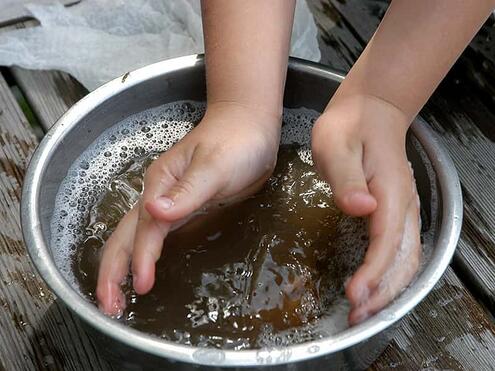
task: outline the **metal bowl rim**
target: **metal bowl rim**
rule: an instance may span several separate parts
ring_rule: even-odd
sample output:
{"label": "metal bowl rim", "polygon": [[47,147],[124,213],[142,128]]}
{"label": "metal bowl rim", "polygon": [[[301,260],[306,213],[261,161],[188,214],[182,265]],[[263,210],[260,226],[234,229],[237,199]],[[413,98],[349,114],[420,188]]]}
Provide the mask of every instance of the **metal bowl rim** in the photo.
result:
{"label": "metal bowl rim", "polygon": [[[286,355],[282,357],[272,357],[272,364],[302,361],[340,351],[368,339],[389,327],[410,311],[428,294],[447,268],[455,250],[462,222],[462,198],[460,184],[454,165],[435,134],[422,119],[416,118],[411,127],[413,134],[419,139],[431,162],[437,175],[442,202],[442,218],[434,256],[410,288],[383,311],[360,324],[331,337],[277,349],[225,350],[208,349],[183,345],[163,340],[125,326],[105,316],[71,287],[55,266],[41,229],[40,214],[37,206],[40,197],[41,179],[52,157],[52,149],[62,141],[64,137],[79,120],[103,102],[117,94],[142,82],[186,68],[204,64],[204,58],[200,55],[191,55],[152,64],[115,79],[88,94],[65,113],[45,136],[31,159],[24,181],[21,205],[21,218],[23,235],[30,256],[38,271],[52,291],[74,312],[83,320],[99,331],[129,346],[157,356],[184,362],[206,365],[239,366],[260,366],[260,352]],[[290,57],[289,69],[342,81],[344,76],[322,65]]]}

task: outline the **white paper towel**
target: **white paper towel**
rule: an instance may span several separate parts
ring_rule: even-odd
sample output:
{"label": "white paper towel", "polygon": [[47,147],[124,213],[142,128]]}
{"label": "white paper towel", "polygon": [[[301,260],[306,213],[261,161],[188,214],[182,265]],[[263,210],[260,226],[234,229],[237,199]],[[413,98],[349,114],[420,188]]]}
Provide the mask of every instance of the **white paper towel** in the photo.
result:
{"label": "white paper towel", "polygon": [[[204,51],[199,0],[83,0],[80,4],[67,8],[58,3],[48,5],[32,4],[25,6],[40,22],[42,26],[0,33],[0,65],[15,66],[31,69],[52,69],[64,71],[72,75],[90,90],[124,73],[157,61]],[[296,11],[291,43],[291,55],[315,61],[320,61],[320,52],[318,48],[316,25],[305,0],[297,0]]]}

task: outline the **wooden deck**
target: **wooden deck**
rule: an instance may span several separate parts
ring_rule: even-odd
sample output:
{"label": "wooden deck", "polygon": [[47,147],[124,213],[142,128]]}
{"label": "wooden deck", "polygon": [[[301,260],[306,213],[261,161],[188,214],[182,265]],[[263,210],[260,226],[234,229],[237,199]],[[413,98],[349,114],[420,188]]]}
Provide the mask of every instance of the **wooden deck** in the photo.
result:
{"label": "wooden deck", "polygon": [[[389,346],[370,370],[417,370],[422,369],[495,370],[495,327],[493,317],[495,310],[495,27],[495,21],[490,19],[465,52],[421,113],[441,136],[457,167],[463,188],[465,220],[457,251],[451,266],[435,288],[419,306],[403,319],[399,330]],[[0,70],[0,308],[0,370],[118,370],[101,357],[72,314],[51,294],[30,263],[22,239],[19,217],[19,205],[22,182],[27,163],[41,137],[65,111],[87,92],[67,74],[51,71],[29,71],[16,68]],[[319,40],[324,63],[344,71],[348,70],[373,32],[387,5],[385,0],[310,0],[310,6],[320,29]],[[32,22],[6,26],[2,29],[33,26]]]}

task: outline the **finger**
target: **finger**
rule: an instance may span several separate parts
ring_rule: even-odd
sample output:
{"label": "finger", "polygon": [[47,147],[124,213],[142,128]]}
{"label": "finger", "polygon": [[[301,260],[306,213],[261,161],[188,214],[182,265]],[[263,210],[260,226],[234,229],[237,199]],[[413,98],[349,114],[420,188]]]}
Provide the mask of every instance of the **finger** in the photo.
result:
{"label": "finger", "polygon": [[337,144],[331,145],[322,150],[317,148],[312,149],[317,152],[314,157],[317,159],[316,165],[320,173],[330,184],[337,206],[345,213],[352,216],[361,216],[368,215],[376,209],[377,204],[376,200],[369,191],[363,169],[362,156],[362,145],[360,142],[350,145],[340,142]]}
{"label": "finger", "polygon": [[182,150],[179,144],[163,154],[149,167],[145,175],[143,195],[139,203],[139,215],[136,227],[136,233],[133,243],[134,247],[132,257],[133,287],[138,294],[144,294],[150,291],[154,284],[155,278],[155,263],[160,257],[163,246],[163,242],[170,228],[170,223],[155,219],[149,214],[144,205],[151,202],[154,202],[165,194],[177,181],[189,163],[189,157],[186,152]]}
{"label": "finger", "polygon": [[[154,284],[155,264],[159,258],[163,247],[163,242],[173,223],[187,217],[199,208],[217,193],[224,179],[223,174],[216,170],[215,164],[196,152],[184,172],[181,168],[175,170],[174,176],[161,181],[155,178],[160,176],[158,172],[152,172],[147,180],[150,184],[161,184],[160,188],[155,185],[143,200],[143,207],[141,208],[135,241],[135,246],[132,265],[134,288],[139,295],[149,292]],[[174,169],[162,173],[174,174]]]}
{"label": "finger", "polygon": [[134,242],[134,249],[132,259],[133,287],[138,294],[142,295],[148,293],[153,287],[155,280],[155,267],[156,263],[160,257],[163,247],[164,240],[170,229],[169,223],[159,221],[150,216],[148,212],[141,206],[138,220]]}
{"label": "finger", "polygon": [[96,294],[100,309],[106,314],[115,316],[121,314],[125,306],[125,299],[121,289],[121,285],[129,270],[129,261],[132,251],[132,245],[137,222],[138,214],[137,207],[134,207],[130,212],[126,214],[108,240],[105,245],[99,269]]}
{"label": "finger", "polygon": [[145,203],[146,210],[157,220],[167,221],[171,223],[182,219],[199,209],[222,189],[227,174],[222,173],[221,166],[219,166],[212,160],[199,154],[195,154],[189,166],[183,176],[166,192],[166,196],[161,197],[156,200]]}
{"label": "finger", "polygon": [[387,159],[387,163],[379,164],[375,174],[369,185],[370,190],[377,200],[378,204],[376,209],[369,218],[369,233],[370,241],[363,263],[351,279],[346,289],[346,293],[353,306],[358,306],[368,299],[378,285],[383,275],[393,262],[401,242],[403,233],[406,212],[412,200],[412,184],[410,172],[405,160],[395,159]]}
{"label": "finger", "polygon": [[411,202],[406,217],[403,237],[394,263],[385,274],[382,278],[378,288],[368,301],[356,308],[352,309],[349,315],[349,321],[351,325],[358,323],[381,310],[397,296],[413,279],[419,267],[421,256],[420,231],[419,220],[419,209],[416,202]]}

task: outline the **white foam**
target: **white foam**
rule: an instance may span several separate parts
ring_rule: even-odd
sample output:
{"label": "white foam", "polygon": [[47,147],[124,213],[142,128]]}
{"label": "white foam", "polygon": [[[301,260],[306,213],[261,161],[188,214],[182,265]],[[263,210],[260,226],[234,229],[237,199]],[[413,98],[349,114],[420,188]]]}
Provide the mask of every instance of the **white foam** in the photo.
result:
{"label": "white foam", "polygon": [[88,217],[89,209],[110,185],[112,179],[133,158],[141,157],[145,154],[165,151],[191,130],[204,114],[205,107],[203,103],[182,101],[157,107],[131,116],[107,130],[80,155],[70,168],[66,177],[60,185],[56,198],[54,213],[51,224],[51,245],[56,264],[66,278],[74,287],[78,286],[71,267],[73,255],[77,246],[85,236],[84,224]]}

